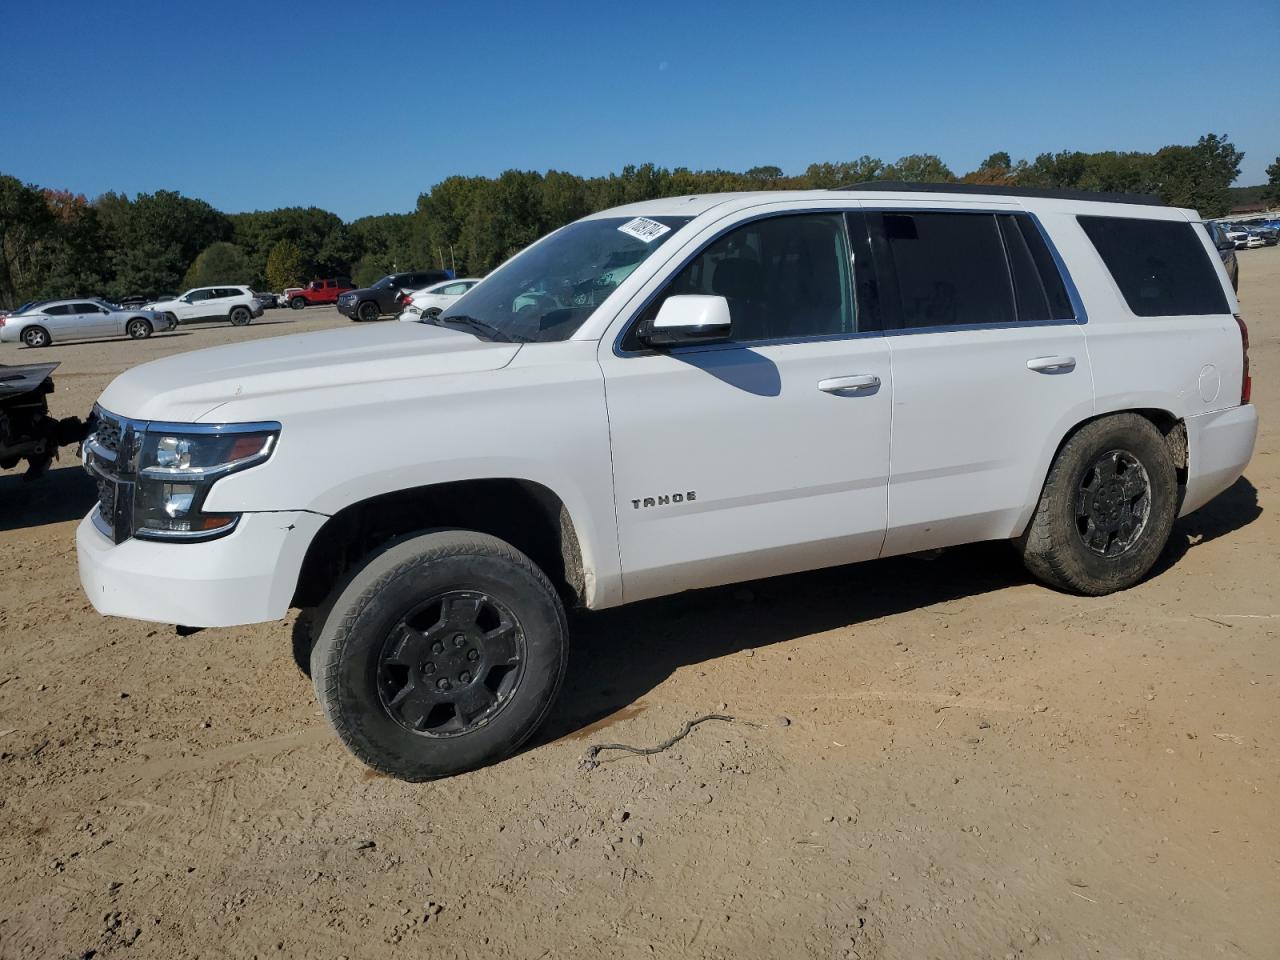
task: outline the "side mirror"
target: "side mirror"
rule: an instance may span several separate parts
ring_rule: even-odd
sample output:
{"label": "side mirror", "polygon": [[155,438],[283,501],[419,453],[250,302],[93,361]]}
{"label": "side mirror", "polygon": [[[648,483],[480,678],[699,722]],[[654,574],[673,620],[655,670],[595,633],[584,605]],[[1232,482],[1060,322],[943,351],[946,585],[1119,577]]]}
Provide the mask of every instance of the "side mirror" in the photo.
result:
{"label": "side mirror", "polygon": [[188,303],[188,304],[192,302],[190,295],[185,295],[180,298],[180,302],[184,303]]}
{"label": "side mirror", "polygon": [[639,339],[648,346],[658,348],[727,341],[731,334],[731,317],[727,300],[721,296],[699,295],[672,295],[664,301],[655,318],[640,330]]}
{"label": "side mirror", "polygon": [[1225,237],[1217,243],[1217,249],[1220,251],[1235,250],[1235,242]]}

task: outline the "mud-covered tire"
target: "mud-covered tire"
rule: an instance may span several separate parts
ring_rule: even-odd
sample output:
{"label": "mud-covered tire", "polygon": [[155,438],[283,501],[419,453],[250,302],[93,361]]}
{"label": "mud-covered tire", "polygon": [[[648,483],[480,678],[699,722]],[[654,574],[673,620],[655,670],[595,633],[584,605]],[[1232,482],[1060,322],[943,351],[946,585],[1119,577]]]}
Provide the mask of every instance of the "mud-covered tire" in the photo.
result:
{"label": "mud-covered tire", "polygon": [[[311,675],[322,710],[351,753],[370,767],[397,778],[415,782],[445,777],[496,762],[514,752],[541,724],[558,693],[567,664],[568,632],[564,609],[552,584],[524,554],[497,538],[469,531],[443,530],[413,535],[374,554],[335,588],[335,594],[315,613],[323,619],[310,654]],[[500,681],[511,685],[494,696],[490,712],[471,722],[460,704],[456,709],[456,730],[433,718],[453,708],[448,704],[414,708],[412,704],[449,696],[436,685],[456,683],[459,702],[503,669]],[[449,658],[468,657],[497,633],[519,653],[519,667],[507,667],[481,649],[476,677],[457,671],[469,669],[466,659],[450,665]],[[462,597],[482,612],[464,642],[450,610],[467,609],[465,602],[441,610],[433,627],[413,619],[422,616],[435,620],[435,597]],[[487,603],[503,610],[499,627],[483,621]],[[414,646],[408,655],[397,639],[411,632]],[[515,631],[500,625],[515,621]]]}
{"label": "mud-covered tire", "polygon": [[[1123,413],[1104,417],[1086,424],[1065,443],[1052,464],[1034,514],[1025,532],[1014,541],[1028,570],[1041,581],[1060,590],[1086,595],[1104,595],[1134,586],[1150,571],[1168,541],[1179,501],[1176,471],[1165,436],[1147,419],[1137,414]],[[1136,527],[1131,542],[1115,555],[1106,555],[1086,542],[1090,508],[1084,486],[1094,484],[1098,464],[1118,453],[1133,471],[1140,464],[1148,492],[1144,522]],[[1121,485],[1116,492],[1122,504],[1128,498]]]}

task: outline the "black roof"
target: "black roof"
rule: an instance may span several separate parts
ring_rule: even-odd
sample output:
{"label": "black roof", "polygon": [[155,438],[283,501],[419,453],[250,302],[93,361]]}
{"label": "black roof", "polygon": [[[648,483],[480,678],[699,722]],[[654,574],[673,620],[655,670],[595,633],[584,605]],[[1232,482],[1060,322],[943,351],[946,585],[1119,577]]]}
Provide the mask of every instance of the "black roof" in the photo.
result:
{"label": "black roof", "polygon": [[912,192],[965,194],[1120,203],[1150,206],[1167,206],[1157,195],[1145,194],[1095,191],[1072,189],[1039,188],[963,183],[870,181],[837,188],[841,190],[881,192]]}

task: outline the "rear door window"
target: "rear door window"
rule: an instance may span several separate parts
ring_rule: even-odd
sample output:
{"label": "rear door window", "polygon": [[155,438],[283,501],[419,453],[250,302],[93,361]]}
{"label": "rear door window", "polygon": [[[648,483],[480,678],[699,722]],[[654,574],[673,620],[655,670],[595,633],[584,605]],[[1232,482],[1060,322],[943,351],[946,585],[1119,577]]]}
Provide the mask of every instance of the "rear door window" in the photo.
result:
{"label": "rear door window", "polygon": [[1133,313],[1141,317],[1225,314],[1231,312],[1216,269],[1194,225],[1186,221],[1094,216],[1078,216],[1078,221],[1098,252]]}
{"label": "rear door window", "polygon": [[1017,320],[1013,286],[997,216],[987,213],[913,212],[891,211],[870,215],[887,262],[890,291],[882,291],[896,308],[898,326],[911,329],[1011,323]]}

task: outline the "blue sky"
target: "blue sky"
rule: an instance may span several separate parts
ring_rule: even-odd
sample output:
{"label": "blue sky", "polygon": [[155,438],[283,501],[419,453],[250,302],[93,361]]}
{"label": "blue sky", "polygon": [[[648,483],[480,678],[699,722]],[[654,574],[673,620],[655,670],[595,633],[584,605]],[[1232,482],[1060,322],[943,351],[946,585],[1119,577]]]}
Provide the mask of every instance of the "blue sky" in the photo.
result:
{"label": "blue sky", "polygon": [[1239,184],[1265,182],[1264,168],[1280,153],[1280,2],[1207,2],[835,3],[617,3],[245,2],[7,0],[0,43],[5,90],[0,97],[0,171],[31,182],[89,194],[176,189],[230,212],[314,203],[348,218],[413,208],[418,194],[448,175],[555,168],[591,176],[617,170],[627,163],[738,169],[773,163],[794,174],[811,162],[932,152],[963,173],[996,149],[1027,158],[1048,150],[1153,149],[1224,131],[1246,155]]}

